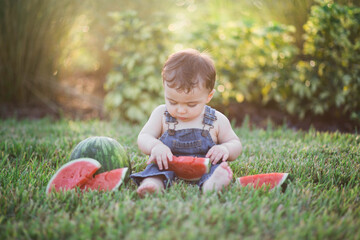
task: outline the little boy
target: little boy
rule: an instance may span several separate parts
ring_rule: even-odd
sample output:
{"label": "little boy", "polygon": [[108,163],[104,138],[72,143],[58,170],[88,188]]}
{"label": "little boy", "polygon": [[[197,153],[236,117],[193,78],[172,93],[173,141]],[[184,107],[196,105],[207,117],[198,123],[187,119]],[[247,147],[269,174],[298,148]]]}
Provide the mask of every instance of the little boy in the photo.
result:
{"label": "little boy", "polygon": [[162,74],[165,99],[165,104],[154,109],[149,119],[139,134],[138,139],[138,147],[145,154],[150,155],[145,171],[130,175],[132,179],[139,185],[137,192],[141,197],[148,193],[158,192],[170,185],[176,176],[173,171],[168,171],[168,161],[172,161],[172,156],[193,156],[210,158],[212,166],[208,174],[204,175],[197,183],[204,192],[211,191],[219,191],[230,183],[232,176],[232,172],[226,161],[233,161],[238,157],[242,150],[241,142],[233,130],[226,116],[206,105],[212,98],[215,92],[214,88],[216,75],[214,63],[210,57],[193,49],[188,49],[172,54],[163,66]]}

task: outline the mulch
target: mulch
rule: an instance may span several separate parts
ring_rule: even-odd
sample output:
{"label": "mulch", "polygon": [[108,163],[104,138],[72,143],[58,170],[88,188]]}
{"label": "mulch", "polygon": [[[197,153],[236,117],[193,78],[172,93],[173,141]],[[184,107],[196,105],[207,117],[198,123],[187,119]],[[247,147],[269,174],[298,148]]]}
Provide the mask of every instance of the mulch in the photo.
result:
{"label": "mulch", "polygon": [[301,119],[295,116],[292,116],[284,112],[272,107],[259,105],[245,102],[246,103],[232,103],[228,108],[228,115],[230,119],[236,119],[236,123],[242,123],[247,115],[251,123],[249,123],[250,127],[259,127],[264,129],[268,126],[268,122],[270,119],[274,126],[281,126],[285,125],[289,128],[296,130],[302,130],[307,131],[312,128],[322,132],[333,132],[337,131],[345,133],[358,133],[360,130],[360,123],[350,119],[350,117],[342,115],[338,116],[328,115],[319,116],[311,115]]}

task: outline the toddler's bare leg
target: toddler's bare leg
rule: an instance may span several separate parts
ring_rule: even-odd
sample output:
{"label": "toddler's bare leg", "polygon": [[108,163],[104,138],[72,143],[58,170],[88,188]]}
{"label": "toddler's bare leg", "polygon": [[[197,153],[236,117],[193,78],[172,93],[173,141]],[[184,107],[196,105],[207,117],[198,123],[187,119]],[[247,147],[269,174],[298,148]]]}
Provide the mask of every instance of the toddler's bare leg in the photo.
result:
{"label": "toddler's bare leg", "polygon": [[230,168],[227,163],[228,162],[222,162],[219,167],[216,168],[216,169],[211,176],[203,185],[203,192],[214,191],[218,192],[219,191],[224,187],[228,186],[233,176],[232,170]]}
{"label": "toddler's bare leg", "polygon": [[164,189],[164,187],[163,178],[161,177],[156,176],[154,177],[148,177],[143,180],[137,190],[137,192],[140,197],[144,197],[146,193],[150,194],[157,193]]}

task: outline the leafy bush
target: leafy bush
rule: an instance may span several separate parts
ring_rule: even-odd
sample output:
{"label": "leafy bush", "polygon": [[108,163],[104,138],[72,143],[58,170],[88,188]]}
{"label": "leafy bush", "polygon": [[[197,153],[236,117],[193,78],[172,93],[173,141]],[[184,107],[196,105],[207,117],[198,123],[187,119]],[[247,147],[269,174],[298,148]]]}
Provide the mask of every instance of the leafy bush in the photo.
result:
{"label": "leafy bush", "polygon": [[153,16],[152,22],[147,22],[140,19],[135,11],[127,11],[122,13],[117,12],[110,14],[115,23],[112,29],[112,34],[107,40],[107,46],[113,62],[113,67],[106,80],[105,88],[108,92],[105,98],[105,106],[112,118],[123,119],[133,122],[140,122],[146,120],[155,106],[161,103],[162,90],[161,69],[167,57],[168,42],[170,37],[165,18],[159,15]]}
{"label": "leafy bush", "polygon": [[303,26],[308,19],[311,7],[311,6],[315,4],[315,0],[300,0],[302,1],[295,0],[291,0],[283,1],[279,2],[278,0],[259,0],[255,1],[247,1],[248,8],[253,9],[258,11],[255,13],[260,20],[265,23],[275,21],[285,25],[290,25],[295,27],[296,31],[294,32],[295,42],[298,48],[302,49],[303,41],[303,37],[302,37],[304,33]]}
{"label": "leafy bush", "polygon": [[265,104],[271,103],[291,114],[302,118],[308,114],[322,115],[331,113],[338,117],[344,114],[360,118],[360,34],[360,11],[358,7],[344,6],[327,1],[320,1],[312,9],[310,18],[304,27],[305,35],[304,51],[300,53],[294,42],[294,28],[289,26],[274,24],[263,27],[256,27],[252,22],[240,22],[223,24],[215,23],[207,23],[199,28],[189,40],[194,46],[203,50],[208,50],[215,59],[219,78],[217,89],[221,94],[222,99],[217,98],[218,103],[227,104],[230,100],[255,102]]}
{"label": "leafy bush", "polygon": [[297,51],[293,44],[294,40],[292,36],[293,28],[282,25],[271,24],[264,27],[255,27],[252,23],[237,22],[228,24],[221,26],[214,23],[209,23],[204,26],[192,36],[191,42],[198,48],[209,51],[214,58],[218,74],[218,82],[217,89],[221,94],[221,98],[214,99],[222,104],[226,104],[231,100],[235,100],[238,102],[246,101],[266,103],[270,101],[283,101],[283,96],[282,89],[286,83],[287,76],[291,74],[293,67],[292,63]]}
{"label": "leafy bush", "polygon": [[86,0],[86,6],[83,12],[77,19],[73,27],[69,37],[71,39],[64,48],[61,61],[62,65],[59,67],[61,72],[61,77],[72,75],[75,73],[87,73],[96,72],[101,74],[101,78],[106,75],[111,67],[110,58],[107,51],[104,51],[105,40],[111,35],[111,30],[110,26],[114,23],[113,19],[107,16],[108,12],[124,11],[134,9],[136,9],[138,17],[144,20],[151,22],[154,11],[159,11],[163,8],[169,9],[173,3],[172,1],[164,0],[146,0],[148,1],[138,0],[127,1],[111,0],[102,1],[96,0]]}
{"label": "leafy bush", "polygon": [[304,28],[305,34],[303,50],[296,46],[295,27],[272,23],[265,26],[259,26],[253,21],[204,21],[187,29],[187,35],[179,36],[168,30],[167,20],[156,17],[151,21],[143,21],[135,12],[117,13],[112,16],[116,23],[108,40],[108,47],[113,58],[114,68],[108,76],[106,87],[108,94],[106,98],[106,105],[112,116],[136,122],[145,120],[153,108],[162,101],[161,78],[161,68],[173,44],[177,41],[181,46],[195,48],[201,51],[205,50],[214,58],[218,74],[217,89],[220,94],[216,94],[214,100],[215,104],[227,104],[231,101],[241,102],[246,101],[273,105],[301,118],[309,114],[322,114],[335,113],[335,117],[345,114],[360,118],[360,47],[360,15],[358,7],[344,6],[327,1],[319,1],[312,9],[310,17]]}
{"label": "leafy bush", "polygon": [[332,112],[336,115],[346,114],[354,117],[360,119],[360,29],[360,7],[355,7],[343,6],[327,1],[321,1],[319,5],[312,8],[311,15],[308,21],[304,27],[306,33],[305,38],[304,52],[309,60],[297,62],[297,71],[288,105],[298,106],[292,109],[286,108],[291,112],[303,116],[308,112],[320,115],[326,113]]}

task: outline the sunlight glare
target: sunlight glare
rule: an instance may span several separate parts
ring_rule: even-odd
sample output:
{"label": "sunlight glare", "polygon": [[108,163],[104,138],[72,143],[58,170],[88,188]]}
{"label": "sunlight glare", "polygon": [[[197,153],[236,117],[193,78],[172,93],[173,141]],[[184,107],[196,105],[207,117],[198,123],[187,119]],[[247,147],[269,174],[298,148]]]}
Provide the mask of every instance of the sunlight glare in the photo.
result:
{"label": "sunlight glare", "polygon": [[219,85],[217,88],[218,91],[220,92],[224,92],[225,88],[223,85]]}

